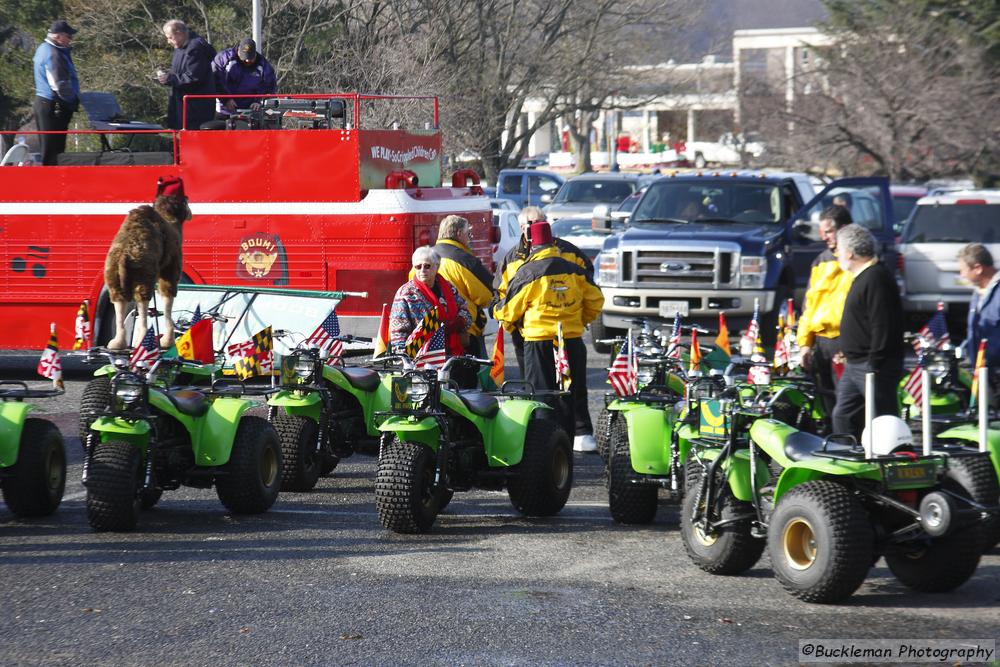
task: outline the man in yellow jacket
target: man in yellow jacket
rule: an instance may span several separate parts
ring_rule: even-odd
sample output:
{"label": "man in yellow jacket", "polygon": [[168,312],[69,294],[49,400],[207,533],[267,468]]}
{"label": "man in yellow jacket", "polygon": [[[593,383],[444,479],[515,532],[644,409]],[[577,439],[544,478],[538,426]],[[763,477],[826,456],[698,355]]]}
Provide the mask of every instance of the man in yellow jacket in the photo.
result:
{"label": "man in yellow jacket", "polygon": [[553,239],[550,225],[546,222],[537,222],[531,225],[531,253],[510,280],[503,300],[494,311],[495,317],[507,326],[516,326],[524,338],[525,379],[537,389],[556,390],[554,341],[561,323],[570,372],[570,402],[562,404],[563,420],[574,432],[574,450],[588,452],[597,450],[587,403],[586,368],[586,348],[582,340],[584,328],[600,314],[605,298],[582,266],[565,258]]}
{"label": "man in yellow jacket", "polygon": [[853,281],[853,275],[840,267],[835,253],[837,245],[836,234],[838,230],[852,223],[850,212],[844,206],[832,205],[822,211],[819,223],[819,234],[828,247],[813,261],[802,314],[798,322],[797,341],[801,351],[803,367],[812,372],[817,388],[825,406],[828,420],[833,411],[838,377],[832,367],[834,357],[842,353],[839,342],[840,326],[846,297]]}

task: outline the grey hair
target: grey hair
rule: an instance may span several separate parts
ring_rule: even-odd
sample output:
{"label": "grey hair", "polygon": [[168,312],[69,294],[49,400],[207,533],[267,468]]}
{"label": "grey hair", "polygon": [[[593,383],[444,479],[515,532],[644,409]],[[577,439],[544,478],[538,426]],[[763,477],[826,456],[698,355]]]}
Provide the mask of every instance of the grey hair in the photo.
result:
{"label": "grey hair", "polygon": [[166,22],[163,26],[163,32],[172,34],[179,33],[188,34],[188,28],[185,22],[181,20],[175,19]]}
{"label": "grey hair", "polygon": [[470,227],[470,223],[466,218],[456,215],[449,215],[442,219],[439,226],[438,235],[438,239],[457,239],[460,233]]}
{"label": "grey hair", "polygon": [[438,267],[440,266],[440,255],[430,246],[420,246],[413,252],[411,264],[415,264],[425,260]]}
{"label": "grey hair", "polygon": [[876,242],[874,237],[869,230],[857,224],[851,224],[842,228],[837,231],[837,245],[838,249],[849,251],[855,256],[861,258],[872,258],[876,256]]}
{"label": "grey hair", "polygon": [[970,267],[978,265],[989,267],[994,266],[994,260],[992,255],[988,249],[983,245],[978,243],[970,243],[961,249],[958,254],[958,259]]}
{"label": "grey hair", "polygon": [[518,219],[521,226],[535,222],[546,221],[547,219],[545,212],[540,207],[534,206],[527,206],[522,209],[518,216]]}

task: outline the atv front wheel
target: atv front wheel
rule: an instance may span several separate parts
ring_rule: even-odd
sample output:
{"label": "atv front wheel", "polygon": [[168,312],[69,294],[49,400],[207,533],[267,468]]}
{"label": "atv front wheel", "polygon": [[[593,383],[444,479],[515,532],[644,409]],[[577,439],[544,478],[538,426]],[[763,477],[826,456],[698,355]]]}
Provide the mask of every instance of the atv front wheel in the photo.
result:
{"label": "atv front wheel", "polygon": [[724,521],[743,518],[708,532],[700,524],[695,522],[695,511],[704,516],[706,501],[703,491],[707,477],[701,476],[685,493],[681,508],[681,535],[688,555],[699,568],[711,574],[730,575],[739,574],[753,566],[759,560],[765,545],[765,540],[752,536],[750,520],[754,512],[752,504],[735,499],[723,476],[717,474],[715,487],[717,491],[714,503],[718,511],[713,513],[719,520]]}
{"label": "atv front wheel", "polygon": [[790,594],[807,602],[833,603],[848,598],[862,584],[872,564],[874,549],[874,536],[866,511],[847,487],[828,480],[816,480],[799,485],[779,499],[769,526],[768,547],[775,576]]}
{"label": "atv front wheel", "polygon": [[273,423],[280,439],[282,452],[282,478],[281,489],[287,491],[308,491],[314,488],[321,473],[321,463],[319,454],[316,450],[318,434],[318,425],[313,419],[279,412],[275,417]]}
{"label": "atv front wheel", "polygon": [[382,525],[393,532],[410,534],[427,532],[435,521],[441,506],[441,493],[434,493],[435,455],[427,446],[418,443],[402,441],[397,436],[384,450],[378,461],[375,490],[376,507]]}
{"label": "atv front wheel", "polygon": [[282,464],[281,447],[276,431],[266,419],[251,415],[244,415],[241,419],[235,436],[227,469],[228,474],[217,476],[216,489],[219,499],[226,508],[235,513],[255,514],[267,511],[277,499],[281,484]]}
{"label": "atv front wheel", "polygon": [[20,440],[18,459],[12,470],[12,476],[2,480],[2,491],[4,499],[11,512],[20,517],[37,517],[52,514],[60,505],[66,482],[66,458],[62,436],[57,427],[44,419],[29,418],[25,420]]}
{"label": "atv front wheel", "polygon": [[559,512],[568,500],[573,480],[573,457],[568,435],[557,423],[548,419],[533,419],[526,430],[522,458],[514,476],[508,481],[508,495],[515,509],[526,516],[550,516]]}
{"label": "atv front wheel", "polygon": [[135,528],[139,517],[141,502],[138,491],[141,477],[142,454],[135,445],[122,441],[100,442],[94,451],[88,472],[87,493],[86,501],[88,520],[93,529],[99,531],[129,531]]}
{"label": "atv front wheel", "polygon": [[105,412],[111,405],[112,400],[111,389],[111,376],[103,375],[92,378],[86,385],[82,394],[78,420],[78,431],[82,447],[86,450],[87,437],[90,433],[90,427],[99,415]]}
{"label": "atv front wheel", "polygon": [[635,472],[632,466],[626,419],[617,419],[614,424],[608,444],[610,454],[608,484],[609,511],[616,522],[627,524],[647,524],[653,521],[657,512],[658,486],[643,483],[642,476]]}

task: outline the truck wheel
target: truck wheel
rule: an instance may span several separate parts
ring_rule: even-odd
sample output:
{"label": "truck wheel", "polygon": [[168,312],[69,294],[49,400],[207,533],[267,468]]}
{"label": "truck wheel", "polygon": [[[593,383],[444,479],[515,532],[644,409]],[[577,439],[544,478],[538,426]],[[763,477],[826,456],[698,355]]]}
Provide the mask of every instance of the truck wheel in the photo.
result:
{"label": "truck wheel", "polygon": [[609,354],[612,350],[612,345],[605,343],[598,343],[598,339],[605,339],[614,338],[624,333],[621,330],[605,327],[600,316],[590,324],[590,331],[593,343],[593,349],[600,354]]}
{"label": "truck wheel", "polygon": [[[982,505],[993,506],[1000,504],[1000,488],[995,470],[990,459],[985,456],[950,457],[943,484],[947,488]],[[970,529],[979,534],[983,551],[989,551],[1000,542],[1000,516],[992,514],[987,520]]]}
{"label": "truck wheel", "polygon": [[282,456],[282,476],[281,489],[287,491],[308,491],[314,488],[321,473],[321,458],[316,450],[318,426],[314,420],[308,418],[279,412],[274,419],[273,424],[281,442]]}
{"label": "truck wheel", "polygon": [[534,419],[529,422],[525,435],[523,454],[515,475],[508,481],[508,494],[515,509],[526,516],[550,516],[559,512],[568,500],[573,480],[573,458],[568,436],[558,424],[548,419]]}
{"label": "truck wheel", "polygon": [[216,480],[217,495],[224,506],[234,513],[254,514],[264,512],[272,506],[277,499],[281,485],[282,461],[280,441],[275,430],[265,418],[243,415],[234,438],[230,460],[226,467],[228,474],[218,476]]}
{"label": "truck wheel", "polygon": [[846,599],[862,584],[872,564],[874,548],[874,536],[866,511],[846,487],[827,480],[816,480],[799,485],[780,498],[769,525],[768,546],[775,576],[790,594],[807,602],[832,603]]}
{"label": "truck wheel", "polygon": [[110,406],[112,401],[111,390],[111,378],[107,376],[99,376],[91,379],[86,385],[82,394],[78,420],[79,424],[78,431],[82,446],[85,450],[87,438],[90,432],[90,427],[98,416]]}
{"label": "truck wheel", "polygon": [[141,474],[142,454],[136,446],[124,441],[107,441],[99,444],[94,451],[89,469],[86,500],[88,520],[92,528],[97,531],[129,531],[135,528],[138,520],[141,504],[138,492]]}
{"label": "truck wheel", "polygon": [[440,508],[441,498],[433,489],[435,466],[435,455],[427,446],[417,443],[402,441],[396,436],[379,458],[376,477],[375,493],[376,505],[380,521],[385,528],[394,532],[410,534],[427,532],[435,521]]}
{"label": "truck wheel", "polygon": [[51,515],[60,505],[66,481],[66,458],[62,436],[57,427],[44,419],[27,418],[20,439],[18,459],[12,470],[12,476],[2,480],[2,491],[4,499],[11,512],[20,517],[37,517]]}
{"label": "truck wheel", "polygon": [[610,452],[608,487],[609,511],[616,522],[627,524],[648,524],[654,520],[657,511],[658,487],[643,483],[642,476],[634,471],[631,462],[626,419],[617,419],[608,444]]}
{"label": "truck wheel", "polygon": [[[730,575],[741,573],[753,566],[760,558],[766,543],[763,539],[753,537],[749,518],[722,526],[712,534],[708,534],[693,522],[695,510],[704,511],[705,503],[702,491],[706,478],[700,478],[685,494],[681,507],[681,535],[688,555],[699,568],[711,574]],[[715,503],[720,510],[718,514],[723,521],[753,514],[753,506],[749,503],[737,500],[732,494],[724,478],[720,474],[717,478],[716,488],[723,487]]]}
{"label": "truck wheel", "polygon": [[597,450],[606,467],[609,463],[610,453],[608,447],[608,442],[612,428],[618,416],[618,411],[609,411],[606,406],[601,411],[596,421],[594,432]]}

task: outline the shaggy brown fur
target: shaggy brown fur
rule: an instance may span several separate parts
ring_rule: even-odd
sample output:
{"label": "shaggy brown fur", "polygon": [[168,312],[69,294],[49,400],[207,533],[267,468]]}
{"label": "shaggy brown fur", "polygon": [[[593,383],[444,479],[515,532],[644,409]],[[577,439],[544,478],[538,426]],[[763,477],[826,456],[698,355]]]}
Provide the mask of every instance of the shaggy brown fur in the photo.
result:
{"label": "shaggy brown fur", "polygon": [[105,281],[116,312],[116,335],[109,345],[112,350],[126,347],[127,342],[124,324],[126,304],[134,300],[138,311],[138,320],[134,340],[141,341],[148,328],[148,302],[158,281],[158,290],[162,296],[165,325],[160,345],[165,348],[174,344],[174,326],[172,318],[172,304],[181,275],[182,263],[182,224],[192,216],[185,197],[173,196],[158,196],[153,206],[141,206],[129,212],[113,241],[107,255],[105,267]]}

